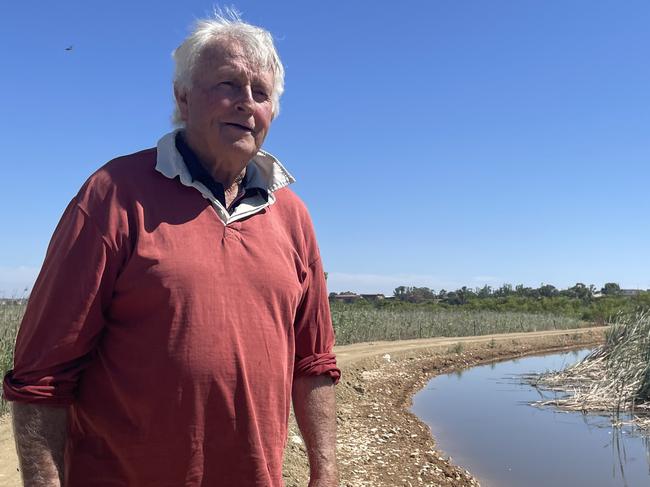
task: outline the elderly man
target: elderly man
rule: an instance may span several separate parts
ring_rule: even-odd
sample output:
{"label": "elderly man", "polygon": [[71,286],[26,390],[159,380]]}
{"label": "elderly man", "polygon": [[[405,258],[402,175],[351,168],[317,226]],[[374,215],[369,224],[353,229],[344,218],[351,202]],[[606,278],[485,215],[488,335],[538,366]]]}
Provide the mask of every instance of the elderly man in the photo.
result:
{"label": "elderly man", "polygon": [[322,266],[312,226],[304,205],[288,188],[293,176],[272,156],[260,149],[279,107],[284,73],[269,33],[234,16],[201,21],[174,54],[176,65],[174,88],[179,129],[162,137],[156,148],[112,160],[91,176],[68,206],[54,234],[17,338],[14,369],[5,376],[4,393],[13,405],[15,434],[25,486],[282,486],[282,462],[291,398],[309,456],[312,486],[336,486],[334,384],[340,376],[332,351],[333,335]]}

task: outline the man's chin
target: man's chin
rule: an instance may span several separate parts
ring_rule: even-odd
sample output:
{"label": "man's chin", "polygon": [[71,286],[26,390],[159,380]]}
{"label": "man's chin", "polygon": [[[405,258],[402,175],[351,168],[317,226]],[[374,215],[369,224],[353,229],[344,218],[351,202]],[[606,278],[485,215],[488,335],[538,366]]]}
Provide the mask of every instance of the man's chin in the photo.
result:
{"label": "man's chin", "polygon": [[233,155],[240,154],[242,158],[249,159],[256,155],[259,149],[258,145],[250,140],[240,139],[241,140],[234,141],[231,146],[231,152]]}
{"label": "man's chin", "polygon": [[242,142],[237,142],[230,144],[225,150],[227,156],[231,161],[240,160],[244,165],[257,154],[258,148],[256,145]]}

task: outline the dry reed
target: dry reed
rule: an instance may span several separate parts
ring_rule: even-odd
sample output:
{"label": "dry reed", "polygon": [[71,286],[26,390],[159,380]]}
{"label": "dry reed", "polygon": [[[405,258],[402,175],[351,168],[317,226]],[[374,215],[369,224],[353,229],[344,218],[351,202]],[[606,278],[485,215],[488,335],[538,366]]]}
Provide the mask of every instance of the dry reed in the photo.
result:
{"label": "dry reed", "polygon": [[[633,423],[650,432],[650,315],[645,312],[626,317],[619,317],[607,332],[605,343],[579,362],[562,371],[543,374],[534,380],[534,385],[541,389],[565,393],[560,398],[535,402],[539,406],[553,405],[565,410],[611,414],[613,425],[618,426],[627,423]],[[629,414],[631,419],[622,419]]]}

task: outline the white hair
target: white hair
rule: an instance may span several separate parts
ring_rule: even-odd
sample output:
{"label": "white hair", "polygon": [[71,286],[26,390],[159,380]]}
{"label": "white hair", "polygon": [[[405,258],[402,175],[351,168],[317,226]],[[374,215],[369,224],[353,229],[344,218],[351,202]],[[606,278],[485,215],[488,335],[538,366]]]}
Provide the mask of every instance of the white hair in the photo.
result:
{"label": "white hair", "polygon": [[[211,47],[220,42],[236,42],[243,48],[247,57],[262,69],[270,69],[274,75],[274,84],[271,96],[274,118],[279,114],[280,107],[279,100],[284,90],[284,69],[274,45],[271,34],[266,30],[242,21],[239,13],[230,7],[224,10],[215,9],[214,18],[202,19],[198,20],[190,34],[172,54],[175,64],[173,82],[174,86],[187,90],[192,88],[193,72],[199,57],[206,47]],[[176,126],[183,126],[177,102],[171,119]]]}

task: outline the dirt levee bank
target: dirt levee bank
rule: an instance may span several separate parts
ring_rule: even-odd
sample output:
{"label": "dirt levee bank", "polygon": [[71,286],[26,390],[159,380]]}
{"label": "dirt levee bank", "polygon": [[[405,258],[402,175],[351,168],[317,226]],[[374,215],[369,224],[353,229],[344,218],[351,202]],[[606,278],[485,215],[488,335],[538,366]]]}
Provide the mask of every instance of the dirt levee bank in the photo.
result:
{"label": "dirt levee bank", "polygon": [[[338,361],[343,371],[343,377],[337,389],[339,438],[338,453],[342,485],[347,487],[368,486],[470,486],[478,484],[469,473],[447,461],[436,449],[428,427],[407,411],[413,394],[424,386],[429,379],[438,374],[479,364],[533,353],[558,350],[596,344],[603,340],[604,327],[587,329],[455,338],[443,338],[357,344],[337,348]],[[308,471],[304,448],[293,419],[286,453],[284,474],[287,487],[303,487],[307,485]],[[8,417],[0,418],[0,487],[12,487],[21,485]]]}
{"label": "dirt levee bank", "polygon": [[[604,339],[604,328],[583,329],[474,337],[431,339],[357,344],[337,348],[337,355],[344,374],[337,388],[338,414],[338,456],[341,473],[341,485],[346,487],[369,486],[474,486],[479,485],[469,472],[454,465],[438,452],[428,427],[408,411],[413,394],[422,388],[433,376],[475,365],[531,354],[596,345]],[[285,480],[287,487],[307,486],[307,462],[294,422],[292,424],[285,462]]]}

